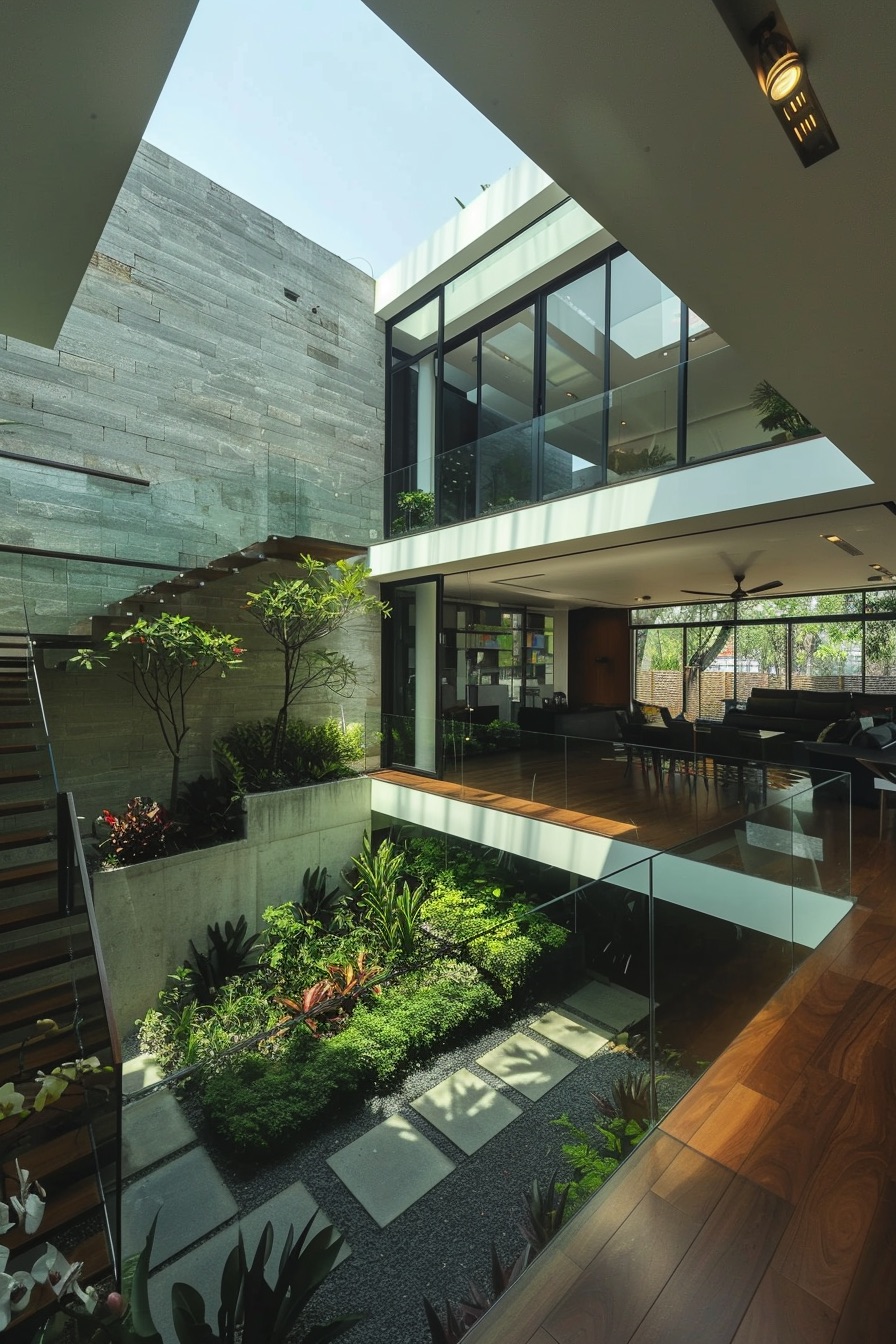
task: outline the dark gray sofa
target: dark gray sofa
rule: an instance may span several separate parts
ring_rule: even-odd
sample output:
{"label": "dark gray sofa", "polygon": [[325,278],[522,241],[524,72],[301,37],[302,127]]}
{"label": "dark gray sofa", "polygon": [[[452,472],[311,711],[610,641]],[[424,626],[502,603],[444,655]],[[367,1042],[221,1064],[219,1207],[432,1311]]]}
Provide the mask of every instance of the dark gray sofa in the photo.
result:
{"label": "dark gray sofa", "polygon": [[725,714],[722,724],[742,731],[762,729],[781,732],[796,740],[815,741],[828,725],[855,715],[887,720],[892,719],[896,696],[855,692],[798,690],[788,691],[769,688],[756,688],[752,692],[744,710],[732,709]]}

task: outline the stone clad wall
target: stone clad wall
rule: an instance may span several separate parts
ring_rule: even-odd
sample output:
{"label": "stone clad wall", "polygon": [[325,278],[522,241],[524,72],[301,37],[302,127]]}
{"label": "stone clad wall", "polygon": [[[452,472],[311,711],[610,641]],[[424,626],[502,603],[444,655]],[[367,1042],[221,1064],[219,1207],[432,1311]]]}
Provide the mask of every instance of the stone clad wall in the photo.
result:
{"label": "stone clad wall", "polygon": [[[23,587],[32,632],[85,636],[108,605],[172,574],[152,566],[195,567],[274,535],[303,536],[363,545],[381,534],[383,451],[383,338],[373,314],[374,282],[369,276],[150,145],[141,145],[54,351],[0,335],[0,421],[0,448],[51,462],[47,466],[0,458],[0,539],[7,545],[141,561],[139,570],[66,558],[0,554],[0,629],[21,629]],[[48,649],[42,684],[63,787],[72,788],[87,826],[102,806],[116,810],[137,792],[166,799],[170,765],[154,716],[113,672],[59,673],[68,652]],[[182,780],[211,771],[211,740],[234,721],[272,715],[278,703],[279,665],[274,648],[239,606],[272,568],[266,564],[167,600],[167,606],[218,624],[250,649],[243,668],[224,679],[208,676],[195,693]],[[332,641],[358,664],[358,688],[344,707],[349,722],[379,703],[378,619],[356,624]],[[56,469],[53,462],[120,473],[149,483],[143,487]],[[314,720],[343,709],[343,701],[317,696],[300,704],[301,716]]]}
{"label": "stone clad wall", "polygon": [[[2,447],[33,456],[127,474],[150,482],[148,489],[5,460],[0,461],[0,498],[5,543],[185,566],[212,559],[273,534],[312,536],[361,544],[381,535],[383,444],[383,339],[373,315],[373,278],[146,143],[141,146],[54,351],[0,335],[0,419],[18,422],[2,430]],[[58,573],[46,582],[46,611],[74,618],[80,609],[72,594],[63,609]],[[69,568],[69,578],[90,588],[97,578]]]}

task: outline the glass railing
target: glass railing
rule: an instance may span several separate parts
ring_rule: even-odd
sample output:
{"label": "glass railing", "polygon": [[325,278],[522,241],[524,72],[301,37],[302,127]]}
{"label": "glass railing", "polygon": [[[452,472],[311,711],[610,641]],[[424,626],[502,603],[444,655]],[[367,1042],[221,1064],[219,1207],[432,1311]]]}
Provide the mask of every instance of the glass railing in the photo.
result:
{"label": "glass railing", "polygon": [[[371,714],[365,720],[365,763],[368,769],[386,768],[433,773],[456,790],[457,799],[493,807],[538,804],[540,816],[611,838],[663,850],[680,844],[683,837],[699,837],[777,803],[802,799],[797,812],[811,814],[811,826],[824,839],[827,800],[836,816],[836,800],[849,794],[849,776],[841,772],[812,769],[797,756],[788,760],[778,738],[747,734],[723,734],[721,749],[714,748],[710,732],[683,736],[674,747],[530,732],[502,720],[474,723],[472,710],[465,717],[423,722],[409,716]],[[841,820],[829,844],[848,845],[849,829]],[[563,814],[555,818],[545,816],[548,808]]]}
{"label": "glass railing", "polygon": [[[209,1320],[218,1311],[221,1270],[238,1234],[233,1221],[197,1254],[208,1220],[236,1213],[251,1257],[266,1221],[273,1222],[272,1265],[277,1265],[289,1223],[300,1229],[315,1210],[344,1236],[350,1249],[314,1300],[318,1320],[346,1310],[368,1314],[353,1334],[363,1344],[393,1336],[425,1337],[424,1294],[444,1316],[444,1302],[468,1303],[471,1279],[490,1301],[490,1242],[503,1268],[525,1263],[635,1152],[647,1133],[725,1049],[848,907],[810,884],[802,865],[834,862],[808,844],[808,786],[675,849],[618,865],[555,896],[557,872],[535,864],[516,869],[482,846],[379,816],[398,846],[410,845],[401,873],[429,896],[407,953],[388,955],[364,908],[354,910],[351,935],[372,979],[354,994],[311,985],[314,972],[282,958],[245,982],[246,1003],[267,999],[276,1024],[246,1041],[236,1031],[238,991],[229,998],[217,1047],[198,1015],[175,1008],[181,1062],[191,1049],[202,1054],[130,1094],[127,1107],[146,1150],[131,1142],[134,1182],[125,1196],[124,1253],[139,1251],[157,1206],[152,1194],[161,1148],[137,1118],[148,1101],[171,1112],[182,1143],[192,1134],[205,1149],[208,1207],[189,1211],[189,1229],[163,1208],[149,1300],[157,1328],[168,1336],[173,1283],[189,1282],[203,1294]],[[535,1181],[545,1197],[553,1180],[566,1190],[566,1217],[526,1215],[525,1196]],[[226,1204],[215,1167],[231,1182],[240,1204]],[[832,886],[849,877],[842,871],[822,876],[817,881]],[[414,1257],[394,1253],[414,1240]],[[311,934],[297,924],[297,947]],[[136,1059],[134,1077],[152,1063]]]}
{"label": "glass railing", "polygon": [[[655,374],[582,401],[574,401],[537,418],[508,426],[472,442],[441,453],[426,469],[433,475],[423,483],[417,464],[389,473],[386,478],[386,535],[394,537],[460,522],[672,469],[678,465],[678,419],[680,366],[674,365]],[[684,461],[688,463],[769,445],[785,436],[761,429],[750,403],[754,379],[732,350],[724,348],[690,360],[687,365],[687,411]]]}

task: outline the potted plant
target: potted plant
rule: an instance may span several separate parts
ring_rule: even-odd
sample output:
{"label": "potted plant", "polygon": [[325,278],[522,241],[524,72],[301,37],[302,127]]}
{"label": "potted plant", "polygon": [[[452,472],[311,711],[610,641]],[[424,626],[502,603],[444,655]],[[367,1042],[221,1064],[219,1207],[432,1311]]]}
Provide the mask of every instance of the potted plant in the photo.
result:
{"label": "potted plant", "polygon": [[760,428],[774,434],[774,441],[781,442],[818,434],[819,430],[773,387],[766,379],[756,385],[751,396],[751,406],[762,414],[759,423]]}

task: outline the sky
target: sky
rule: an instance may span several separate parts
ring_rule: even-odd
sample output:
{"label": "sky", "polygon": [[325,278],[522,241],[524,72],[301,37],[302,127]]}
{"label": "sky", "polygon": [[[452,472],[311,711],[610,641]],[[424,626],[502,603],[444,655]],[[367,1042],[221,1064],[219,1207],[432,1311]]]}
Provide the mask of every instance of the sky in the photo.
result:
{"label": "sky", "polygon": [[144,138],[338,255],[377,276],[457,212],[456,196],[467,203],[521,160],[522,153],[358,0],[201,0]]}

